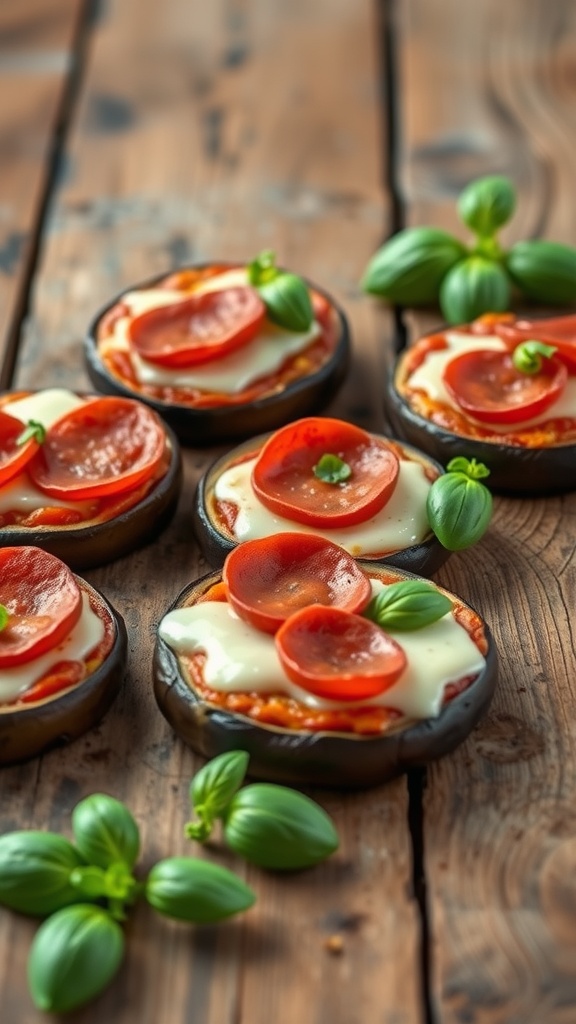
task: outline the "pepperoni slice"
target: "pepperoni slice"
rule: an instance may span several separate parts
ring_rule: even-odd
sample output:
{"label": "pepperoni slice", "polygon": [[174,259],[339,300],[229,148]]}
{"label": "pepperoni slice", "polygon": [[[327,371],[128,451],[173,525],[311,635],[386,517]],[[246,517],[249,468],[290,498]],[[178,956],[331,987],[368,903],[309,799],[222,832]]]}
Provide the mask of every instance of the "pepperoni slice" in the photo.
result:
{"label": "pepperoni slice", "polygon": [[265,318],[265,306],[257,292],[249,287],[232,287],[222,290],[193,294],[182,301],[145,312],[132,320],[129,329],[129,338],[136,352],[145,360],[168,368],[187,367],[217,359],[243,346],[255,336]]}
{"label": "pepperoni slice", "polygon": [[18,444],[18,438],[22,436],[26,426],[22,421],[0,410],[0,486],[5,483],[24,469],[27,464],[38,450],[39,446],[38,442],[32,438],[22,444]]}
{"label": "pepperoni slice", "polygon": [[56,557],[38,548],[26,546],[0,548],[0,602],[8,612],[8,623],[0,633],[0,668],[9,668],[26,663],[55,648],[69,635],[81,615],[82,599],[80,588],[70,569]]}
{"label": "pepperoni slice", "polygon": [[323,604],[341,608],[351,612],[360,612],[371,598],[370,580],[349,554],[335,544],[315,535],[290,533],[286,532],[241,544],[230,552],[223,567],[223,579],[226,586],[228,599],[238,616],[264,632],[274,633],[291,614],[310,604]]}
{"label": "pepperoni slice", "polygon": [[42,491],[54,498],[77,500],[98,498],[135,488],[153,476],[163,456],[165,448],[165,433],[161,421],[154,411],[136,400],[113,397],[104,397],[88,401],[66,414],[49,428],[44,442],[28,467],[31,478]]}
{"label": "pepperoni slice", "polygon": [[[284,427],[269,438],[260,452],[252,472],[252,486],[259,500],[273,512],[293,521],[327,528],[353,525],[365,521],[382,509],[392,495],[398,479],[399,463],[397,456],[387,445],[360,428],[340,420],[322,417],[309,417]],[[329,483],[315,476],[314,469],[324,455],[335,455],[351,469],[350,477],[341,483]]]}
{"label": "pepperoni slice", "polygon": [[322,698],[344,702],[373,698],[389,689],[399,677],[407,664],[406,654],[394,639],[369,620],[334,607],[312,605],[293,614],[279,629],[275,638],[276,648],[284,670],[290,679],[313,694]]}
{"label": "pepperoni slice", "polygon": [[481,422],[504,424],[512,424],[528,420],[546,411],[557,399],[563,391],[567,378],[567,367],[556,358],[542,358],[542,367],[537,374],[528,374],[516,370],[510,353],[491,350],[474,350],[455,357],[445,367],[443,380],[450,395],[463,411]]}

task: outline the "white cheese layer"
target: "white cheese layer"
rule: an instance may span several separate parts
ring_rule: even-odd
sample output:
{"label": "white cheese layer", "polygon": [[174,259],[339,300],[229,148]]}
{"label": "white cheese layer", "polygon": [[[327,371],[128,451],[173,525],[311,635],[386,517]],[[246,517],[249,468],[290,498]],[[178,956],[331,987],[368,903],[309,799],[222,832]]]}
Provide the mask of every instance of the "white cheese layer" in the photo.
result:
{"label": "white cheese layer", "polygon": [[[257,630],[239,618],[227,603],[206,601],[194,606],[174,610],[166,615],[159,625],[159,634],[177,654],[188,655],[198,652],[205,652],[204,681],[212,689],[223,692],[256,692],[285,694],[312,708],[331,709],[365,706],[382,706],[396,709],[408,717],[416,719],[439,716],[446,685],[482,671],[485,660],[467,632],[449,613],[435,623],[414,632],[387,631],[407,653],[407,666],[399,680],[381,696],[362,701],[340,703],[319,698],[293,683],[285,675],[277,655],[273,637]],[[379,581],[372,580],[373,595],[380,592],[385,586]]]}
{"label": "white cheese layer", "polygon": [[[306,332],[290,332],[266,320],[255,338],[238,350],[211,362],[194,367],[173,370],[155,365],[141,358],[131,347],[129,337],[130,316],[120,318],[115,322],[112,335],[99,343],[102,354],[110,350],[130,352],[134,372],[139,383],[155,386],[182,387],[229,394],[239,393],[260,378],[276,372],[288,358],[305,350],[322,332],[316,320]],[[247,275],[245,269],[235,269],[215,276],[201,283],[189,293],[153,289],[126,293],[121,299],[130,309],[131,317],[155,308],[181,301],[189,295],[209,292],[231,287],[247,285]]]}
{"label": "white cheese layer", "polygon": [[[433,400],[443,402],[462,413],[462,410],[449,394],[442,379],[446,366],[456,356],[465,352],[490,349],[500,351],[507,350],[506,344],[496,336],[474,336],[456,331],[447,331],[444,335],[449,348],[430,352],[422,363],[408,378],[407,382],[410,387],[421,390]],[[562,394],[543,414],[512,425],[489,424],[491,431],[504,434],[521,430],[555,418],[563,417],[572,418],[576,417],[576,376],[571,375],[568,379]],[[465,412],[466,417],[473,422],[480,422]],[[486,423],[479,424],[486,428]]]}
{"label": "white cheese layer", "polygon": [[[22,421],[23,427],[31,420],[38,422],[47,429],[63,416],[84,404],[85,400],[67,389],[54,388],[44,390],[6,404],[1,410]],[[95,502],[81,501],[70,501],[49,497],[35,486],[25,471],[9,480],[6,484],[0,487],[0,514],[12,511],[28,513],[40,508],[53,507],[76,509],[86,518],[96,507]]]}
{"label": "white cheese layer", "polygon": [[36,682],[51,668],[61,661],[70,660],[83,660],[103,639],[105,628],[101,619],[91,610],[87,595],[82,594],[83,606],[81,616],[68,638],[54,649],[28,663],[11,668],[0,670],[0,702],[9,702],[14,700]]}
{"label": "white cheese layer", "polygon": [[342,547],[355,557],[403,549],[420,542],[430,533],[426,512],[426,500],[431,484],[425,474],[423,466],[417,462],[401,460],[398,480],[392,496],[383,509],[363,523],[354,526],[335,528],[317,528],[298,523],[276,515],[265,507],[256,496],[251,485],[251,474],[256,459],[229,468],[218,478],[214,490],[216,499],[234,503],[238,509],[233,534],[238,541],[261,538],[282,531],[309,533],[327,537]]}

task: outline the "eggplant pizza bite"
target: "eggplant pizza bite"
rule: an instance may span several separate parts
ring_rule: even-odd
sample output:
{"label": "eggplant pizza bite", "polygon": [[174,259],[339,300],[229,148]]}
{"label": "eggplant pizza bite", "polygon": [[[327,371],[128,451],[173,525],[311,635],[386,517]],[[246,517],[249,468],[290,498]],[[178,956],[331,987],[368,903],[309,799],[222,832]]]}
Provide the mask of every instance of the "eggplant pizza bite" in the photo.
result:
{"label": "eggplant pizza bite", "polygon": [[39,546],[63,559],[74,568],[86,568],[108,563],[152,539],[167,524],[175,510],[181,488],[181,457],[175,436],[155,412],[135,399],[80,396],[68,390],[55,388],[37,392],[17,392],[0,395],[0,546],[22,544]]}
{"label": "eggplant pizza bite", "polygon": [[351,555],[427,575],[433,573],[448,557],[450,544],[443,545],[432,530],[429,508],[432,489],[440,505],[461,500],[454,494],[442,496],[439,482],[444,470],[438,463],[409,445],[371,434],[347,422],[325,417],[306,417],[275,432],[246,442],[216,461],[199,482],[194,502],[194,528],[202,551],[210,563],[218,567],[237,544],[285,531],[314,532],[344,547]]}
{"label": "eggplant pizza bite", "polygon": [[30,758],[54,746],[77,738],[98,722],[116,696],[125,672],[127,641],[123,620],[98,591],[74,574],[60,559],[33,545],[0,548],[0,764],[9,764]]}
{"label": "eggplant pizza bite", "polygon": [[88,374],[99,391],[139,398],[158,410],[185,444],[204,445],[248,436],[274,428],[298,416],[318,410],[332,398],[343,380],[349,364],[350,346],[347,321],[341,309],[323,290],[274,266],[273,254],[265,253],[247,266],[217,263],[190,267],[137,285],[119,295],[96,316],[89,329],[85,349]]}
{"label": "eggplant pizza bite", "polygon": [[458,455],[472,456],[490,469],[489,487],[509,493],[543,494],[566,491],[576,488],[576,316],[537,320],[518,320],[509,314],[488,314],[469,324],[454,328],[446,328],[422,339],[400,355],[389,387],[386,411],[394,430],[445,464]]}
{"label": "eggplant pizza bite", "polygon": [[339,546],[314,535],[284,533],[238,546],[228,555],[222,573],[214,572],[184,589],[160,623],[154,658],[154,687],[159,707],[178,735],[195,750],[209,758],[233,748],[248,751],[253,775],[280,782],[360,787],[384,781],[413,766],[422,765],[452,750],[468,734],[490,703],[496,680],[496,655],[488,628],[475,610],[444,590],[407,572],[355,560]]}

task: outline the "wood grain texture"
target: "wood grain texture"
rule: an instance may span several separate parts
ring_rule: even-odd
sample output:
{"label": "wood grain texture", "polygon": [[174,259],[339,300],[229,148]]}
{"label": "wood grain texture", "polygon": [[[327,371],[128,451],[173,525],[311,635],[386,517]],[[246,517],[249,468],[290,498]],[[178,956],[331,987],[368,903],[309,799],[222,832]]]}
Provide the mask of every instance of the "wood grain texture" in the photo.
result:
{"label": "wood grain texture", "polygon": [[[86,388],[79,341],[94,310],[123,286],[191,259],[249,258],[263,247],[274,247],[283,262],[318,281],[347,307],[357,344],[353,373],[331,411],[377,429],[381,426],[381,378],[391,326],[386,314],[360,298],[357,280],[384,227],[374,26],[370,4],[320,0],[316,3],[213,2],[119,0],[106,4],[93,36],[77,112],[66,153],[68,175],[55,193],[18,370],[18,386],[63,383]],[[160,919],[141,907],[128,926],[128,957],[117,980],[97,1002],[74,1017],[83,1024],[109,1018],[117,1024],[177,1024],[197,1020],[205,1024],[289,1024],[299,1019],[311,1024],[423,1024],[419,962],[419,918],[412,892],[406,782],[351,797],[328,793],[316,794],[334,816],[343,840],[340,853],[320,868],[286,878],[247,869],[217,848],[209,854],[246,875],[259,894],[255,909],[220,929],[192,929]],[[124,688],[101,726],[67,749],[3,773],[2,827],[67,827],[70,810],[82,795],[103,789],[128,802],[142,829],[145,871],[159,857],[191,851],[182,836],[189,782],[197,760],[174,736],[156,709],[151,690],[151,651],[157,621],[180,588],[205,569],[191,535],[190,510],[194,483],[215,452],[186,452],[185,490],[174,523],[156,543],[110,567],[88,574],[125,616],[130,638],[130,664]],[[24,962],[31,924],[0,915],[0,945],[10,944],[10,955],[0,958],[0,985],[13,1015],[10,1024],[38,1024],[24,989]],[[341,953],[329,952],[332,936]]]}
{"label": "wood grain texture", "polygon": [[[573,708],[576,673],[574,624],[576,495],[541,500],[496,499],[494,524],[476,549],[454,556],[438,577],[478,608],[492,627],[501,653],[501,682],[490,714],[458,752],[429,769],[425,801],[424,855],[430,920],[432,976],[431,1015],[440,1024],[563,1024],[574,1020],[576,1001],[576,889],[573,867],[576,845],[576,770]],[[507,235],[509,241],[534,235],[576,243],[572,140],[574,128],[576,12],[572,3],[516,2],[497,4],[491,0],[465,8],[449,0],[433,7],[420,0],[407,0],[399,9],[405,142],[400,176],[406,190],[408,222],[436,224],[460,233],[453,204],[466,181],[485,173],[508,173],[519,189],[519,208]],[[433,315],[407,317],[412,335],[424,332],[441,318]]]}
{"label": "wood grain texture", "polygon": [[0,156],[2,171],[2,197],[0,207],[0,387],[8,384],[12,366],[12,350],[18,340],[17,333],[26,303],[29,279],[33,264],[40,214],[51,171],[50,162],[54,137],[62,107],[66,82],[72,70],[74,44],[82,5],[81,0],[19,0],[19,3],[2,3],[0,10]]}

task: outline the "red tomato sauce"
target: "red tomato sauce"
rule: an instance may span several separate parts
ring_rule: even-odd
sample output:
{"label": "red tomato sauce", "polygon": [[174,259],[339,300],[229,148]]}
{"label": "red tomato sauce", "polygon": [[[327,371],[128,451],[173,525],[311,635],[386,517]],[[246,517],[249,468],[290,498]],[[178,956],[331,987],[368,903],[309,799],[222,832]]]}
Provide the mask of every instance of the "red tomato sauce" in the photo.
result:
{"label": "red tomato sauce", "polygon": [[[444,349],[448,346],[442,334],[435,334],[419,340],[402,357],[396,379],[397,390],[408,402],[413,411],[423,418],[452,433],[473,439],[497,443],[505,443],[516,447],[539,448],[571,443],[576,440],[576,417],[556,417],[533,426],[504,432],[495,432],[488,426],[481,426],[473,422],[452,406],[432,398],[420,389],[410,386],[408,379],[413,372],[421,366],[431,352]],[[457,330],[462,333],[481,335],[490,334],[494,323],[498,321],[507,322],[514,321],[513,316],[490,314],[469,325],[458,326]]]}
{"label": "red tomato sauce", "polygon": [[[206,657],[201,651],[189,656],[179,656],[193,687],[202,699],[211,704],[235,714],[241,714],[261,724],[300,731],[319,732],[341,732],[361,736],[374,736],[381,735],[400,725],[405,716],[397,709],[378,706],[368,706],[330,710],[310,708],[291,697],[283,694],[267,694],[251,692],[232,693],[213,690],[205,683],[203,674]],[[488,645],[482,621],[478,615],[458,602],[453,609],[454,616],[460,625],[465,628],[481,653],[485,656]],[[444,696],[444,705],[472,685],[477,676],[469,675],[446,686]],[[197,598],[197,603],[208,600],[225,600],[222,584],[218,583]],[[397,583],[398,576],[378,574],[383,583]]]}
{"label": "red tomato sauce", "polygon": [[12,702],[2,703],[0,707],[15,710],[48,700],[78,685],[99,669],[112,650],[116,632],[114,620],[103,603],[91,592],[86,590],[81,580],[78,580],[81,590],[88,595],[91,611],[99,617],[104,626],[104,633],[100,642],[81,660],[62,660],[56,663]]}
{"label": "red tomato sauce", "polygon": [[[131,390],[150,398],[170,404],[183,405],[193,409],[242,405],[282,391],[291,383],[316,372],[326,363],[335,350],[339,334],[339,328],[336,315],[321,294],[311,291],[316,317],[322,329],[320,335],[304,350],[287,358],[279,369],[256,380],[243,390],[232,394],[202,390],[197,388],[153,385],[139,382],[135,373],[130,352],[123,350],[103,350],[100,345],[100,357],[108,372]],[[229,266],[216,265],[206,268],[185,270],[169,276],[154,284],[154,288],[183,291],[183,298],[201,282],[233,268]],[[112,335],[116,322],[128,313],[127,307],[121,300],[105,312],[99,323],[96,332],[97,343],[101,343]]]}
{"label": "red tomato sauce", "polygon": [[[152,476],[138,486],[115,495],[106,496],[88,501],[78,501],[79,508],[66,508],[51,504],[51,498],[46,494],[46,505],[29,512],[17,509],[0,512],[0,528],[11,527],[36,529],[40,527],[68,527],[92,525],[109,521],[132,508],[145,498],[165,475],[171,463],[171,451],[167,444],[163,459]],[[28,396],[32,393],[21,391],[0,397],[0,408],[9,403]],[[32,486],[28,472],[24,471],[17,477],[11,477],[9,485],[20,479],[28,486]]]}

